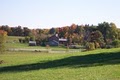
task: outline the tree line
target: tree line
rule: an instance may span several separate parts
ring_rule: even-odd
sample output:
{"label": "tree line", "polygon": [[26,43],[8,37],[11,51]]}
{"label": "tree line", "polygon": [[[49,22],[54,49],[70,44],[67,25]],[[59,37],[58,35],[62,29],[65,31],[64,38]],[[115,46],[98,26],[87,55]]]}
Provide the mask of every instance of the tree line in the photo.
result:
{"label": "tree line", "polygon": [[25,37],[25,41],[29,42],[27,41],[31,40],[35,40],[40,43],[42,44],[43,42],[47,42],[49,37],[53,35],[58,34],[59,36],[59,38],[64,38],[68,39],[68,45],[75,44],[81,45],[85,45],[86,47],[86,48],[90,49],[101,48],[108,46],[106,45],[111,45],[117,47],[119,47],[120,45],[120,29],[114,24],[116,23],[112,23],[105,22],[101,23],[97,24],[99,25],[88,25],[90,24],[83,25],[79,25],[73,24],[69,26],[60,27],[56,28],[46,29],[30,29],[27,27],[23,27],[19,26],[15,27],[9,27],[8,25],[4,25],[0,26],[0,30],[3,30],[7,32],[8,34],[8,36],[23,36]]}

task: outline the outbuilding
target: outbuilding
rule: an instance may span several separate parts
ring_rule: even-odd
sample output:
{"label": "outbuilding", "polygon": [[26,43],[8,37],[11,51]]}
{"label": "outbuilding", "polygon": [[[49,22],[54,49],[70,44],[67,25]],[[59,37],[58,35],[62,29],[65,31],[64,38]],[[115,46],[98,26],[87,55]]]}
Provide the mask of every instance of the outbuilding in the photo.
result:
{"label": "outbuilding", "polygon": [[29,41],[29,46],[36,46],[36,41]]}

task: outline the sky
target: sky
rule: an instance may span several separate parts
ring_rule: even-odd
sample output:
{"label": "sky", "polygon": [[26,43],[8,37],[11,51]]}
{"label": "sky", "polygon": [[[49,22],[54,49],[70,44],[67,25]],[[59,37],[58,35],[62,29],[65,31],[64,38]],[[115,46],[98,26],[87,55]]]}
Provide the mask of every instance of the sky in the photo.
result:
{"label": "sky", "polygon": [[25,27],[32,28],[30,29],[37,28],[42,28],[40,29],[47,28],[58,27],[69,26],[74,23],[79,25],[83,24],[92,24],[96,25],[105,21],[111,23],[109,22],[113,22],[117,25],[116,26],[120,28],[120,0],[0,0],[0,25],[8,25],[12,27],[14,27],[19,25]]}

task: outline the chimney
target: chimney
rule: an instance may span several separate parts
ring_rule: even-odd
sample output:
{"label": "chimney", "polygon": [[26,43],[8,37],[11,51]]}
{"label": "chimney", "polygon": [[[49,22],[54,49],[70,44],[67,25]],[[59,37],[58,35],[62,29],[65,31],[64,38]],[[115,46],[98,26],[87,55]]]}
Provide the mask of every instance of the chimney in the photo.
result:
{"label": "chimney", "polygon": [[56,37],[58,37],[58,34],[56,34]]}

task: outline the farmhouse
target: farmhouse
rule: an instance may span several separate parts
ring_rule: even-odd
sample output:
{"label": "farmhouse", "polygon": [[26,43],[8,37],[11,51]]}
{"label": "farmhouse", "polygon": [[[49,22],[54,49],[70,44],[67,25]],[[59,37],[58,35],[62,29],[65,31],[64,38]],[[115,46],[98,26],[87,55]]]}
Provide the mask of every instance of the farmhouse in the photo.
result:
{"label": "farmhouse", "polygon": [[61,38],[58,37],[58,34],[57,34],[55,35],[54,35],[48,38],[48,45],[53,46],[59,46],[61,44],[66,45],[67,43],[67,39]]}
{"label": "farmhouse", "polygon": [[59,44],[59,37],[56,35],[54,35],[48,38],[48,45],[53,46],[58,46]]}

